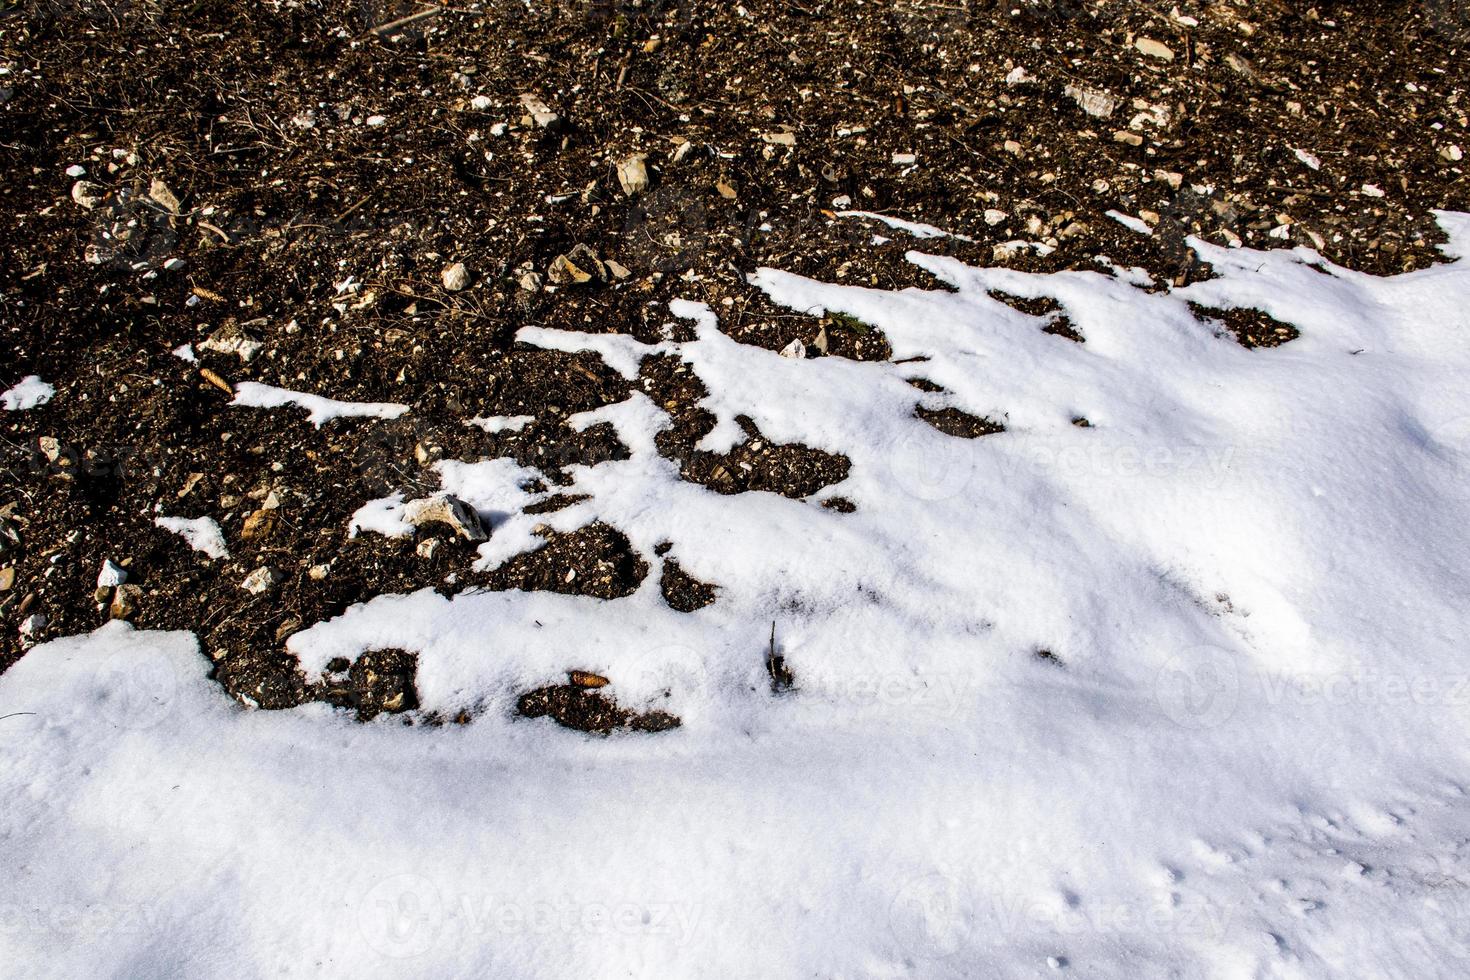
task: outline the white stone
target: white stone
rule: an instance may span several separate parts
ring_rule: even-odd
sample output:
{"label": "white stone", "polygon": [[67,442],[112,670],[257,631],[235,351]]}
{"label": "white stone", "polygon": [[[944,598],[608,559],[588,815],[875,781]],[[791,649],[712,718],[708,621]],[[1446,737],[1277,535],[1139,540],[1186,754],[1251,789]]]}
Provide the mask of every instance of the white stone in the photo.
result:
{"label": "white stone", "polygon": [[430,497],[411,501],[404,506],[403,520],[417,528],[426,524],[441,523],[452,527],[458,535],[473,543],[487,540],[488,536],[477,512],[465,502],[449,494],[437,494]]}
{"label": "white stone", "polygon": [[82,179],[73,184],[70,194],[73,201],[82,208],[89,210],[95,209],[100,203],[105,193],[105,189],[94,183]]}
{"label": "white stone", "polygon": [[1064,90],[1064,94],[1073,99],[1084,112],[1093,117],[1104,118],[1111,116],[1117,106],[1117,99],[1104,91],[1068,84]]}
{"label": "white stone", "polygon": [[649,178],[645,164],[646,154],[637,153],[628,157],[617,165],[617,178],[622,189],[627,196],[633,197],[645,190],[649,184]]}
{"label": "white stone", "polygon": [[241,583],[241,588],[255,595],[263,594],[271,590],[280,582],[283,577],[279,571],[267,566],[262,566],[249,574]]}
{"label": "white stone", "polygon": [[1147,56],[1171,62],[1175,56],[1172,50],[1166,45],[1152,38],[1140,37],[1135,42],[1135,47],[1142,53]]}
{"label": "white stone", "polygon": [[464,263],[455,263],[444,268],[441,273],[441,281],[445,291],[456,292],[464,289],[470,284],[470,274]]}

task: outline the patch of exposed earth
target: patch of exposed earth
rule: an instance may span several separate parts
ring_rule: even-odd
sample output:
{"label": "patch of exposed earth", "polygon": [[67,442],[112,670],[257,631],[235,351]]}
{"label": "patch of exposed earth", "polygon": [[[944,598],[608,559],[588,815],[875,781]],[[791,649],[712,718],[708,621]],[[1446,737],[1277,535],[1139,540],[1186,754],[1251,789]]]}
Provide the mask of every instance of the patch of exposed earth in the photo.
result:
{"label": "patch of exposed earth", "polygon": [[[841,314],[802,315],[773,306],[744,277],[760,266],[886,289],[936,284],[903,257],[912,248],[1031,271],[1139,266],[1157,290],[1210,276],[1184,241],[1310,248],[1341,266],[1386,275],[1436,262],[1432,208],[1466,209],[1466,15],[1453,2],[1408,5],[1090,2],[824,4],[490,3],[463,5],[375,31],[420,9],[390,2],[161,5],[41,2],[0,9],[0,158],[11,177],[0,190],[9,271],[0,288],[0,391],[36,374],[56,389],[49,403],[0,416],[0,668],[37,640],[89,630],[114,615],[147,627],[195,630],[230,692],[270,708],[323,699],[369,716],[414,707],[411,652],[368,653],[325,684],[307,684],[282,644],[293,633],[375,595],[426,588],[544,589],[614,599],[654,574],[670,607],[692,613],[719,597],[670,556],[636,554],[617,528],[592,524],[486,570],[474,570],[475,547],[440,525],[405,539],[347,534],[349,518],[365,500],[433,492],[436,462],[506,457],[539,473],[528,510],[565,508],[566,467],[625,458],[611,426],[571,427],[568,417],[625,400],[630,384],[593,356],[535,349],[513,340],[524,325],[685,340],[666,305],[675,297],[707,301],[736,340],[809,357],[890,358],[882,333]],[[657,444],[687,479],[719,492],[816,497],[846,475],[847,459],[800,443],[774,444],[746,419],[746,439],[726,454],[696,448],[711,424],[699,378],[670,357],[653,357],[636,380],[671,416]],[[301,410],[232,407],[230,390],[242,381],[408,410],[396,418],[337,418],[315,427]],[[1290,342],[1294,330],[1256,311],[1199,309],[1201,321],[1253,348]],[[954,438],[983,437],[1004,424],[944,406],[916,379],[915,412]],[[629,722],[604,695],[547,689],[533,710],[594,717],[593,731]],[[229,554],[210,558],[154,522],[159,515],[217,521]],[[1086,342],[1055,303],[1003,297],[1062,339]],[[851,212],[877,213],[954,232],[898,227]],[[126,571],[125,584],[98,584],[105,561]],[[487,432],[470,419],[522,419]]]}

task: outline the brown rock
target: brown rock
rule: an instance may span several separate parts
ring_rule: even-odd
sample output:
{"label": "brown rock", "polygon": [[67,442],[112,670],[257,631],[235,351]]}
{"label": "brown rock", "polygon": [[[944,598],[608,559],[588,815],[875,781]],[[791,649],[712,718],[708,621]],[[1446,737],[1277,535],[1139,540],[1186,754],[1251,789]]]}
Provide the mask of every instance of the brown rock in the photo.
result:
{"label": "brown rock", "polygon": [[136,614],[142,595],[142,588],[136,585],[123,584],[115,589],[109,610],[110,618],[124,620],[132,618]]}
{"label": "brown rock", "polygon": [[273,534],[277,526],[278,517],[273,509],[263,508],[252,513],[246,517],[241,532],[242,539],[249,541],[266,540]]}

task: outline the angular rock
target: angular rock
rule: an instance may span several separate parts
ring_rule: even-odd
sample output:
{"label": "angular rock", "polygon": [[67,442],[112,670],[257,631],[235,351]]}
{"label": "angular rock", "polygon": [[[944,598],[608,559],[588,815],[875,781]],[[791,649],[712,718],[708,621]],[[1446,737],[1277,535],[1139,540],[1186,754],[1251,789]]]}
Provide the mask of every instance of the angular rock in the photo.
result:
{"label": "angular rock", "polygon": [[548,269],[547,277],[553,284],[564,285],[584,284],[593,280],[606,281],[609,276],[607,268],[590,247],[584,244],[579,244],[565,254],[557,257]]}
{"label": "angular rock", "polygon": [[136,585],[119,585],[115,591],[109,609],[109,614],[112,619],[126,620],[136,615],[142,595],[142,588]]}
{"label": "angular rock", "polygon": [[127,581],[128,575],[126,570],[110,560],[104,560],[97,582],[97,588],[109,588],[123,585]]}
{"label": "angular rock", "polygon": [[153,179],[150,184],[148,195],[151,200],[176,216],[180,210],[180,203],[178,199],[163,181],[158,179]]}
{"label": "angular rock", "polygon": [[1064,88],[1064,94],[1073,100],[1088,115],[1098,118],[1110,117],[1117,107],[1117,98],[1103,91],[1069,84]]}
{"label": "angular rock", "polygon": [[19,633],[22,647],[28,647],[34,644],[36,638],[48,623],[48,619],[44,613],[34,613],[24,619],[19,626]]}
{"label": "angular rock", "polygon": [[241,588],[255,595],[260,595],[272,590],[282,581],[284,576],[277,570],[268,566],[262,566],[251,572],[241,583]]}
{"label": "angular rock", "polygon": [[444,268],[441,273],[441,283],[446,291],[455,292],[465,289],[470,283],[470,274],[464,263],[455,263]]}
{"label": "angular rock", "polygon": [[525,93],[520,96],[521,103],[537,127],[545,129],[550,128],[559,122],[561,117],[536,95],[531,93]]}
{"label": "angular rock", "polygon": [[457,535],[471,542],[482,542],[488,539],[488,535],[476,511],[465,502],[450,494],[437,494],[430,497],[412,501],[405,505],[403,517],[405,521],[417,528],[427,524],[444,524],[452,527]]}
{"label": "angular rock", "polygon": [[82,208],[89,210],[95,209],[101,202],[106,192],[101,186],[86,180],[79,180],[73,184],[70,194],[73,201]]}
{"label": "angular rock", "polygon": [[1146,56],[1166,61],[1174,60],[1175,55],[1169,47],[1161,42],[1150,38],[1140,37],[1135,42],[1135,46],[1138,51]]}
{"label": "angular rock", "polygon": [[646,155],[638,152],[626,158],[617,165],[617,178],[624,193],[629,197],[633,197],[646,190],[649,185],[649,176],[645,165]]}
{"label": "angular rock", "polygon": [[228,320],[218,328],[205,340],[198,345],[200,349],[226,355],[236,355],[244,362],[249,362],[264,346],[254,339],[234,320]]}
{"label": "angular rock", "polygon": [[241,535],[242,539],[249,541],[268,539],[275,531],[278,519],[274,509],[263,507],[247,516],[242,526]]}

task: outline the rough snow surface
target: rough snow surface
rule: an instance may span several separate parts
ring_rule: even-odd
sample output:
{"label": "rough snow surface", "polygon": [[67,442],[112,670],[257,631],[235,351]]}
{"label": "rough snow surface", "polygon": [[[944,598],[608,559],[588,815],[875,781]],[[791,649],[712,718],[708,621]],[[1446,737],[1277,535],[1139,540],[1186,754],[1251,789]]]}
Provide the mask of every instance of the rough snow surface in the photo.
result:
{"label": "rough snow surface", "polygon": [[342,401],[313,394],[293,391],[255,382],[242,382],[236,386],[236,395],[231,404],[248,407],[269,408],[296,406],[308,410],[308,420],[318,428],[326,422],[340,417],[371,417],[387,419],[397,418],[409,410],[407,406],[393,403],[359,402]]}
{"label": "rough snow surface", "polygon": [[29,410],[45,404],[51,400],[55,393],[55,388],[34,374],[26,377],[9,389],[0,393],[0,406],[9,411]]}
{"label": "rough snow surface", "polygon": [[[614,425],[630,458],[568,469],[579,504],[534,516],[510,461],[440,463],[442,488],[479,508],[496,527],[479,560],[490,566],[540,543],[532,528],[609,521],[654,567],[638,593],[615,601],[521,592],[380,596],[293,636],[288,645],[313,677],[333,658],[394,646],[419,653],[418,695],[426,711],[473,713],[469,726],[360,725],[320,705],[287,713],[250,712],[222,695],[190,635],[136,633],[121,625],[36,648],[0,679],[0,875],[11,887],[4,955],[17,973],[166,975],[1036,977],[1458,976],[1470,965],[1470,675],[1464,655],[1470,583],[1470,270],[1461,262],[1381,280],[1332,267],[1312,252],[1227,250],[1193,243],[1218,278],[1159,293],[1101,271],[1034,275],[911,254],[943,286],[886,293],[760,269],[752,281],[795,311],[841,310],[885,332],[894,362],[794,359],[730,341],[706,306],[674,303],[696,339],[646,346],[628,337],[523,329],[521,342],[595,353],[631,379],[650,351],[680,356],[707,386],[714,452],[743,439],[735,416],[749,416],[769,441],[804,443],[851,459],[849,478],[804,502],[757,492],[724,497],[682,480],[652,442],[668,416],[643,393],[572,420]],[[604,673],[622,704],[673,711],[685,724],[662,735],[592,738],[512,716],[516,694],[577,668]],[[1302,331],[1281,349],[1247,351],[1190,312],[1189,304],[1256,307]],[[653,547],[664,540],[689,574],[720,586],[715,605],[684,615],[663,604]],[[944,436],[913,415],[915,403],[1003,420],[1008,430],[972,441]],[[990,294],[1054,298],[1087,341],[1072,344]],[[762,667],[772,621],[797,689],[774,696]],[[1470,248],[1470,216],[1441,215],[1457,258]],[[377,504],[377,530],[394,531],[392,499]],[[818,505],[835,494],[857,505],[846,515]],[[946,390],[926,395],[907,382],[921,376]]]}

